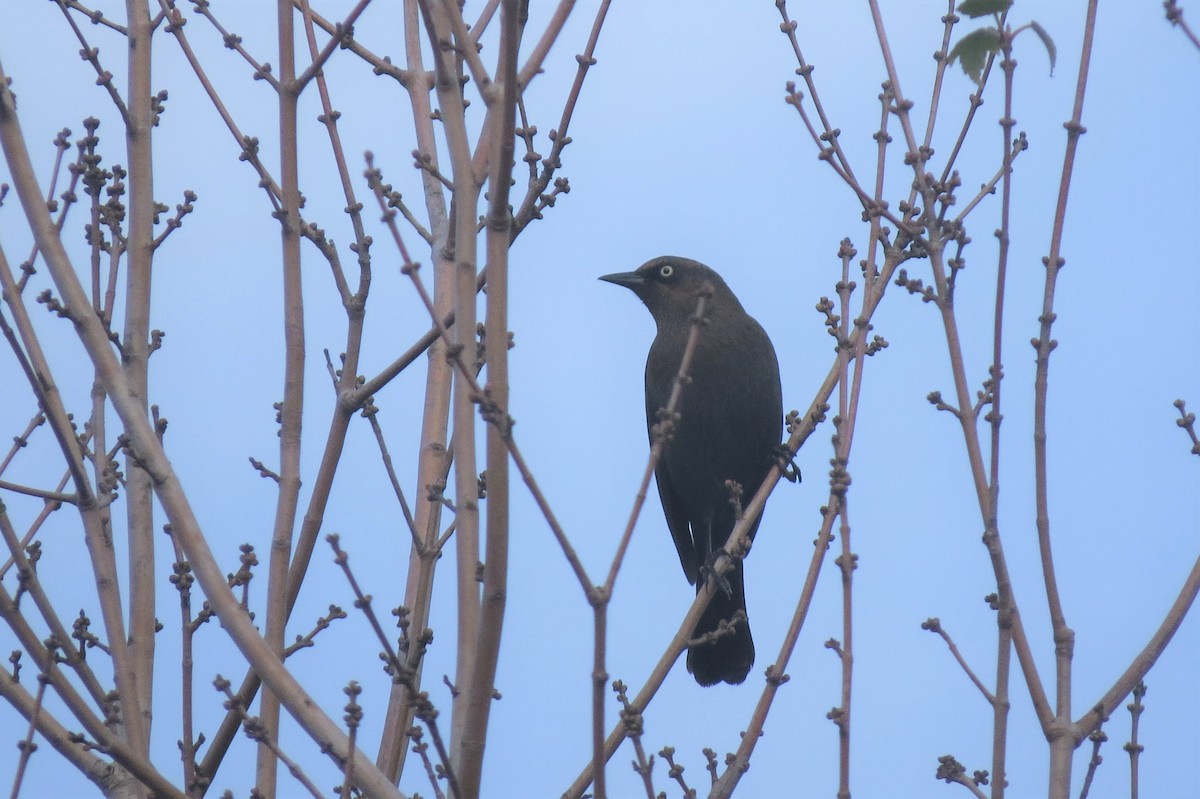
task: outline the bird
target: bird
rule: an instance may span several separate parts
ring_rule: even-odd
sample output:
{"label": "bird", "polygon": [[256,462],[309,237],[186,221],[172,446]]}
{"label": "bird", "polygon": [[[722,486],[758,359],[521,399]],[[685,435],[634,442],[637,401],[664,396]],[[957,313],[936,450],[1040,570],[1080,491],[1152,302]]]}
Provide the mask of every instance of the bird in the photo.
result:
{"label": "bird", "polygon": [[[750,501],[779,457],[782,420],[782,393],[777,356],[768,334],[747,312],[717,272],[697,261],[675,256],[659,256],[632,271],[603,275],[601,280],[628,288],[646,305],[658,328],[648,353],[645,372],[645,403],[648,431],[652,447],[661,409],[666,408],[684,352],[701,291],[711,290],[696,347],[673,425],[654,472],[661,503],[686,579],[699,590],[734,526],[737,510],[731,500],[731,480],[740,485],[742,501]],[[710,603],[696,625],[687,657],[687,669],[701,686],[743,683],[753,665],[755,654],[746,608],[742,559],[737,559],[716,589]],[[762,516],[747,531],[753,540]],[[694,643],[707,633],[716,633],[705,643]]]}

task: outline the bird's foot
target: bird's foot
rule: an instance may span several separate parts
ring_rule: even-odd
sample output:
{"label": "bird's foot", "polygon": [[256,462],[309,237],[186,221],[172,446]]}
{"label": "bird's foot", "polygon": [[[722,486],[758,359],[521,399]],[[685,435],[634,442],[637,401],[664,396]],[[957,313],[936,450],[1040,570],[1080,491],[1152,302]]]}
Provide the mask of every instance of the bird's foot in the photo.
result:
{"label": "bird's foot", "polygon": [[779,468],[782,477],[790,482],[797,483],[802,482],[802,477],[799,468],[795,462],[795,455],[786,444],[781,443],[774,448],[772,452],[772,457]]}
{"label": "bird's foot", "polygon": [[717,571],[716,566],[717,561],[723,556],[728,556],[723,550],[717,550],[709,555],[699,569],[699,574],[700,578],[703,582],[707,582],[710,576],[713,578],[717,588],[723,592],[727,598],[732,598],[732,587],[726,575]]}

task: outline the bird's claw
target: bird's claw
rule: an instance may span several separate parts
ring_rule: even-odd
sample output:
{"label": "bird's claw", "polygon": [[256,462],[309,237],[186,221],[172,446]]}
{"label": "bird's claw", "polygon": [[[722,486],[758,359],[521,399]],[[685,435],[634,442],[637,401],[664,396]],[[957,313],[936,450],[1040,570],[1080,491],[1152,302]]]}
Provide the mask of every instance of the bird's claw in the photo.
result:
{"label": "bird's claw", "polygon": [[802,476],[798,466],[795,462],[795,455],[786,444],[781,443],[774,448],[772,452],[772,456],[780,470],[782,477],[790,482],[797,483],[802,482]]}
{"label": "bird's claw", "polygon": [[721,573],[716,570],[716,564],[720,557],[727,554],[722,550],[717,550],[709,555],[701,566],[699,571],[701,579],[706,582],[710,576],[714,578],[715,586],[724,593],[727,598],[732,598],[732,587],[726,575]]}

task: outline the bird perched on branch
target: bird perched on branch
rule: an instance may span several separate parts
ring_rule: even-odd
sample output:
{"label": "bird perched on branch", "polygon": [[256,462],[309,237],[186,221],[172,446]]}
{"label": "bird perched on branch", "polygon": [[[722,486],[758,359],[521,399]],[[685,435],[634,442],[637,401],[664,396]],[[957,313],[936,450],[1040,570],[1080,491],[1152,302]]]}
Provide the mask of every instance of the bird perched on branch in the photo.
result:
{"label": "bird perched on branch", "polygon": [[[644,302],[657,324],[657,333],[648,354],[645,377],[647,423],[652,447],[660,421],[660,410],[667,406],[689,336],[700,292],[711,291],[706,303],[705,316],[675,419],[666,424],[667,441],[655,472],[664,513],[688,581],[701,589],[719,551],[723,548],[740,512],[740,503],[752,499],[779,454],[782,402],[777,358],[770,339],[716,272],[697,261],[664,255],[649,261],[635,271],[606,275],[599,279],[629,288]],[[687,668],[701,686],[743,682],[754,662],[754,646],[746,614],[742,561],[738,558],[723,580],[719,578],[711,601],[696,625],[692,640],[706,638],[688,651]],[[746,531],[751,540],[757,531],[759,519]]]}

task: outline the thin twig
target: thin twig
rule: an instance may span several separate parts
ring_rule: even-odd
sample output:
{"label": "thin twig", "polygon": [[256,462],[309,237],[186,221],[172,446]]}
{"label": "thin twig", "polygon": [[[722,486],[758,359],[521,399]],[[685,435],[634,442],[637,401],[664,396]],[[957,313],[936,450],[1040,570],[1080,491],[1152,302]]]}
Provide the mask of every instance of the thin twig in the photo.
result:
{"label": "thin twig", "polygon": [[1146,693],[1146,687],[1144,682],[1139,682],[1132,691],[1133,701],[1127,707],[1131,716],[1131,725],[1130,738],[1123,748],[1129,754],[1130,762],[1130,799],[1138,799],[1140,782],[1139,775],[1140,755],[1145,750],[1138,737],[1140,718],[1145,709],[1142,699]]}
{"label": "thin twig", "polygon": [[297,762],[282,751],[275,738],[269,735],[259,717],[251,716],[239,703],[237,697],[231,690],[229,681],[218,675],[213,683],[217,690],[226,696],[226,708],[235,711],[241,718],[247,736],[269,751],[277,761],[282,763],[287,767],[290,774],[316,799],[324,799],[324,794],[307,775]]}
{"label": "thin twig", "polygon": [[938,634],[944,641],[953,656],[968,677],[990,705],[995,705],[996,697],[990,692],[966,662],[957,646],[941,625],[940,620],[936,618],[930,618],[921,624],[922,629]]}
{"label": "thin twig", "polygon": [[[121,421],[132,453],[153,477],[156,494],[205,593],[228,634],[268,686],[281,697],[295,719],[310,736],[323,742],[324,751],[332,758],[356,757],[355,782],[366,791],[384,797],[401,797],[395,786],[357,751],[350,751],[345,733],[314,703],[293,675],[280,664],[226,585],[224,572],[214,558],[177,473],[167,457],[154,426],[137,404],[101,321],[89,310],[89,300],[45,206],[17,116],[7,76],[0,70],[0,142],[17,194],[76,333],[88,354]],[[164,779],[165,788],[160,790],[157,782],[150,787],[168,796],[182,796]],[[85,528],[91,536],[91,520],[85,516]],[[57,412],[47,407],[52,423]],[[0,268],[0,277],[8,272]]]}
{"label": "thin twig", "polygon": [[102,11],[89,9],[75,0],[54,0],[62,7],[69,8],[78,12],[89,19],[90,22],[95,25],[101,25],[122,34],[126,34],[127,31],[125,27],[105,17]]}
{"label": "thin twig", "polygon": [[1173,403],[1182,417],[1175,422],[1188,434],[1192,442],[1192,446],[1191,453],[1200,456],[1200,437],[1198,437],[1195,427],[1195,414],[1187,411],[1185,402],[1181,399],[1178,399]]}
{"label": "thin twig", "polygon": [[938,758],[939,765],[935,775],[937,779],[941,779],[948,783],[958,784],[968,789],[976,799],[987,799],[987,795],[980,786],[986,784],[987,780],[981,780],[984,772],[975,772],[975,777],[968,776],[965,769],[952,755],[946,755]]}
{"label": "thin twig", "polygon": [[[362,591],[350,567],[348,554],[340,547],[340,537],[335,533],[325,536],[335,554],[335,562],[342,570],[355,596],[355,608],[362,611],[384,651],[384,656],[392,671],[393,679],[411,684],[411,669],[401,661],[372,608],[372,597]],[[418,701],[424,705],[417,712],[418,717],[425,723],[437,750],[449,785],[454,795],[459,796],[458,784],[448,751],[435,719],[437,714],[425,697]]]}
{"label": "thin twig", "polygon": [[58,491],[53,491],[19,484],[4,480],[0,480],[0,490],[5,490],[29,496],[40,498],[50,502],[74,505],[79,500],[75,494],[69,494]]}
{"label": "thin twig", "polygon": [[[294,90],[301,91],[314,78],[322,75],[324,66],[336,51],[344,47],[353,38],[353,27],[359,16],[365,11],[371,0],[359,0],[356,6],[352,8],[343,21],[337,24],[331,38],[319,52],[310,52],[312,59],[311,63],[296,79]],[[306,30],[309,36],[310,49],[315,51],[315,39],[312,35],[312,17],[307,0],[300,0],[302,10],[305,16]]]}
{"label": "thin twig", "polygon": [[1200,49],[1200,38],[1191,28],[1185,20],[1183,16],[1183,9],[1179,8],[1176,0],[1164,0],[1163,4],[1164,6],[1167,20],[1174,26],[1180,28],[1197,49]]}
{"label": "thin twig", "polygon": [[257,139],[242,133],[206,73],[183,31],[186,19],[175,5],[175,0],[158,0],[167,21],[166,32],[172,34],[175,38],[210,100],[237,143],[241,151],[241,158],[252,165],[259,177],[259,184],[266,192],[275,212],[281,212],[281,189],[263,163],[259,156]]}
{"label": "thin twig", "polygon": [[[238,53],[253,69],[253,76],[255,80],[263,80],[278,92],[280,88],[279,80],[272,74],[272,69],[269,63],[261,62],[242,46],[242,37],[229,31],[217,20],[212,11],[210,2],[206,2],[194,3],[196,13],[205,18],[220,35],[225,47]],[[174,7],[174,0],[169,4]],[[168,12],[164,7],[163,11]]]}
{"label": "thin twig", "polygon": [[[44,644],[17,607],[7,589],[0,585],[0,618],[6,622],[40,673],[85,730],[109,756],[154,792],[168,799],[188,799],[171,782],[158,772],[145,756],[137,752],[109,728],[106,719],[99,718],[58,667],[53,651]],[[0,677],[0,692],[8,699],[18,699],[17,706],[32,711],[32,705],[21,702],[18,693],[7,690],[17,685],[7,677]],[[61,728],[47,713],[39,716],[39,732],[48,737]],[[61,737],[50,738],[66,744],[72,736],[64,731]],[[56,743],[55,747],[62,755],[67,747]],[[69,760],[78,763],[78,759],[68,755]]]}
{"label": "thin twig", "polygon": [[[6,470],[20,450],[28,446],[30,437],[37,429],[45,424],[46,418],[43,412],[39,409],[34,415],[21,433],[13,437],[13,443],[8,452],[0,462],[0,476]],[[7,323],[2,320],[4,316],[0,315],[0,323],[7,327]]]}
{"label": "thin twig", "polygon": [[108,92],[113,103],[127,126],[129,122],[129,110],[113,82],[113,74],[103,68],[99,60],[99,49],[90,46],[86,37],[77,22],[74,15],[70,13],[71,4],[65,0],[55,0],[65,18],[81,45],[80,57],[91,64],[97,75],[97,84],[103,86]]}
{"label": "thin twig", "polygon": [[[561,167],[561,152],[571,140],[567,132],[589,68],[596,64],[595,51],[611,0],[602,0],[598,7],[583,53],[577,56],[578,67],[557,128],[550,131],[551,152],[542,162],[542,168],[536,179],[532,179],[522,203],[514,214],[512,233],[514,240],[533,219],[539,218],[546,190],[554,178],[555,171]],[[556,193],[564,193],[569,190],[565,181],[561,185],[556,180]]]}
{"label": "thin twig", "polygon": [[1107,741],[1107,735],[1101,730],[1097,730],[1087,737],[1092,743],[1092,752],[1080,792],[1079,799],[1087,799],[1096,773],[1103,760],[1100,751],[1103,743]]}
{"label": "thin twig", "polygon": [[[389,57],[380,57],[365,47],[352,36],[344,33],[340,42],[339,46],[349,50],[370,65],[376,75],[388,75],[394,79],[403,86],[408,86],[413,78],[413,73],[408,70],[395,66]],[[318,13],[310,7],[308,12],[311,16],[312,21],[329,35],[334,36],[339,33],[338,24],[330,21]],[[303,10],[308,0],[292,0],[294,7],[299,10]]]}
{"label": "thin twig", "polygon": [[423,543],[417,530],[415,520],[396,474],[390,453],[387,447],[381,427],[378,421],[378,409],[373,405],[368,405],[362,412],[363,416],[367,419],[375,436],[385,470],[399,504],[407,526],[413,539],[413,546],[418,547],[423,547]]}
{"label": "thin twig", "polygon": [[[605,602],[611,595],[621,566],[641,511],[648,494],[648,487],[672,433],[679,420],[678,409],[682,401],[682,395],[689,382],[689,375],[702,330],[705,325],[707,305],[712,296],[712,287],[706,284],[697,296],[695,312],[689,317],[690,328],[679,366],[673,381],[667,404],[664,408],[657,411],[658,422],[652,430],[652,447],[628,519],[615,553],[605,583],[599,590]],[[584,590],[592,591],[586,585]]]}

